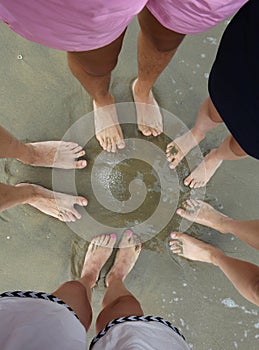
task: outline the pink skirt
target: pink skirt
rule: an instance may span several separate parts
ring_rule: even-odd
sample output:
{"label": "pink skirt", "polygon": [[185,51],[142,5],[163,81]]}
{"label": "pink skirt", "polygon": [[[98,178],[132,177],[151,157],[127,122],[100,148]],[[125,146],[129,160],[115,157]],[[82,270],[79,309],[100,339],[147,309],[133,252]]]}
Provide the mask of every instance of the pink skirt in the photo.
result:
{"label": "pink skirt", "polygon": [[146,5],[150,11],[164,27],[177,32],[187,34],[192,34],[205,31],[236,12],[247,0],[148,0],[136,0],[132,1],[120,0],[57,0],[53,1],[45,0],[0,0],[0,20],[8,23],[13,31],[30,40],[56,49],[71,51],[87,51],[108,45],[121,35],[131,21]]}

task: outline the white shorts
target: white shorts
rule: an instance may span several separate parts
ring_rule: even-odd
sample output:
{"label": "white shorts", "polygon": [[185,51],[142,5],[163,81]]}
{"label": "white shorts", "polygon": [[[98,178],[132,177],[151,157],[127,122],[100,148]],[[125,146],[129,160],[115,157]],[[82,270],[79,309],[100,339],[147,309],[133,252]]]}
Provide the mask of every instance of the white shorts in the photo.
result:
{"label": "white shorts", "polygon": [[[188,345],[181,335],[179,335],[173,328],[177,329],[170,324],[171,328],[167,325],[170,323],[164,320],[161,322],[155,321],[147,321],[147,319],[161,319],[160,317],[150,316],[136,317],[138,316],[131,316],[127,319],[132,319],[139,318],[135,321],[125,321],[127,317],[115,320],[109,323],[104,330],[101,331],[93,340],[90,346],[90,350],[129,350],[127,349],[141,350],[145,349],[152,350],[190,350]],[[126,322],[119,323],[123,321]]]}
{"label": "white shorts", "polygon": [[0,350],[36,350],[86,350],[86,332],[83,326],[73,313],[65,306],[49,300],[19,297],[5,297],[0,299]]}

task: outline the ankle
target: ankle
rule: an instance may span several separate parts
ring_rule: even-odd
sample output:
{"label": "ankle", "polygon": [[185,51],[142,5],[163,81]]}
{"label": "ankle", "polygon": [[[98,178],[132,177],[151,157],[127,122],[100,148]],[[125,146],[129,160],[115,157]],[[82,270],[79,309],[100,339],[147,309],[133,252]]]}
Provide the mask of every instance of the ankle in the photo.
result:
{"label": "ankle", "polygon": [[224,255],[224,254],[220,249],[213,247],[211,250],[210,257],[210,261],[213,265],[218,266],[219,266],[220,262],[220,261]]}
{"label": "ankle", "polygon": [[146,82],[146,83],[138,79],[137,79],[134,86],[134,93],[138,96],[144,98],[148,98],[151,90],[152,86],[150,86],[150,84]]}
{"label": "ankle", "polygon": [[17,194],[21,199],[21,204],[29,204],[38,198],[38,194],[37,187],[36,185],[24,183],[20,183],[20,184],[15,185],[16,191],[19,193]]}
{"label": "ankle", "polygon": [[228,233],[231,233],[232,230],[231,229],[232,225],[235,220],[223,214],[222,215],[217,225],[218,226],[214,228],[224,234]]}
{"label": "ankle", "polygon": [[34,148],[32,143],[27,143],[22,145],[22,151],[20,152],[20,156],[16,158],[18,160],[24,163],[25,164],[34,164],[34,163],[36,156]]}
{"label": "ankle", "polygon": [[115,103],[114,98],[108,91],[107,93],[98,95],[99,96],[95,96],[94,99],[95,102],[97,107],[102,107],[113,104]]}
{"label": "ankle", "polygon": [[92,271],[90,272],[82,272],[82,273],[81,277],[79,281],[85,286],[90,286],[91,289],[95,286],[98,278],[98,272]]}
{"label": "ankle", "polygon": [[206,135],[206,133],[200,130],[194,126],[190,131],[192,135],[195,139],[198,145],[205,137]]}
{"label": "ankle", "polygon": [[111,285],[112,283],[116,283],[117,282],[122,283],[124,279],[124,275],[123,277],[119,272],[115,271],[110,271],[112,272],[109,272],[106,278],[106,283],[107,287]]}

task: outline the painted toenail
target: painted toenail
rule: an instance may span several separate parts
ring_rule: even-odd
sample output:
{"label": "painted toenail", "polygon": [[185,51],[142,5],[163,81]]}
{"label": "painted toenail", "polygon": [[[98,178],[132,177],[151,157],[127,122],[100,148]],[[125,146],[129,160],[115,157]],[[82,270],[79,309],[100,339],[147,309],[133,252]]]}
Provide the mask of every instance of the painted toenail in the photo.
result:
{"label": "painted toenail", "polygon": [[112,238],[116,238],[116,234],[111,234],[110,237]]}
{"label": "painted toenail", "polygon": [[132,235],[132,231],[131,230],[127,230],[126,233],[128,236]]}

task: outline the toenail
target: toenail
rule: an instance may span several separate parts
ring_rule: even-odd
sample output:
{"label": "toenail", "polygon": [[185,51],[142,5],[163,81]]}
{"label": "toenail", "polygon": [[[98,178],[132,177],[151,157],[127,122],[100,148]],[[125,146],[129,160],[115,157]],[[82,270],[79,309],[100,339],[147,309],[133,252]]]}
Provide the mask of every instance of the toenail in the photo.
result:
{"label": "toenail", "polygon": [[129,237],[132,233],[132,231],[131,230],[127,230],[126,233]]}
{"label": "toenail", "polygon": [[116,238],[116,234],[111,234],[110,237],[112,238]]}

